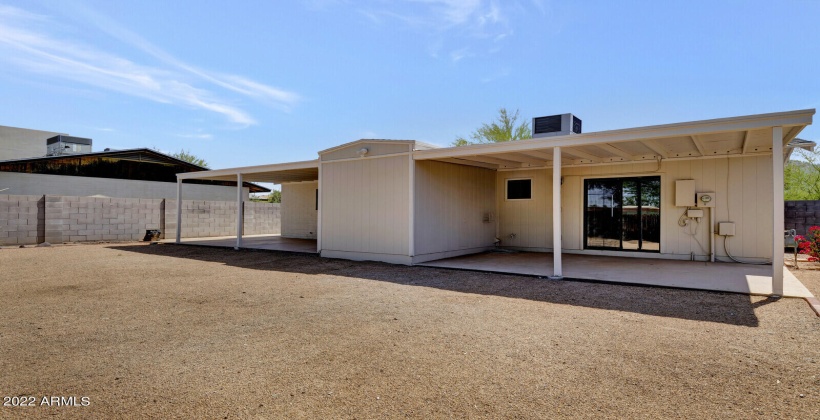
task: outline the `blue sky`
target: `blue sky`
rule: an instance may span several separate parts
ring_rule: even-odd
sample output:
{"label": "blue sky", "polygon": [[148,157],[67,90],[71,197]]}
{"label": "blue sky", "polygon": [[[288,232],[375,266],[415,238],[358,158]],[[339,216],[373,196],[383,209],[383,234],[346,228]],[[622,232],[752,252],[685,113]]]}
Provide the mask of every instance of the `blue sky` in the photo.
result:
{"label": "blue sky", "polygon": [[[583,119],[585,132],[751,114],[820,107],[820,1],[574,1],[522,0],[514,1],[457,0],[155,1],[44,1],[0,2],[0,125],[57,131],[94,139],[94,149],[152,147],[166,151],[189,150],[217,168],[314,159],[317,151],[361,138],[414,139],[445,146],[496,116],[498,108],[519,109],[523,118],[571,112]],[[808,127],[799,137],[820,141],[820,128]]]}

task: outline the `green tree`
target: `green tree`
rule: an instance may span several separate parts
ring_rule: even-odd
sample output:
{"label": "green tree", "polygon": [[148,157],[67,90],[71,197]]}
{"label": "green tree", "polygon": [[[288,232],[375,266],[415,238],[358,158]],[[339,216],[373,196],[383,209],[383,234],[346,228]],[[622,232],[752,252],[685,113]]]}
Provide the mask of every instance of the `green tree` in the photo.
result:
{"label": "green tree", "polygon": [[277,190],[273,190],[269,196],[267,201],[271,203],[281,203],[281,191]]}
{"label": "green tree", "polygon": [[820,151],[809,151],[800,149],[796,152],[806,161],[798,160],[790,160],[786,165],[784,169],[784,197],[786,201],[797,200],[820,200]]}
{"label": "green tree", "polygon": [[209,168],[207,162],[203,159],[189,152],[184,149],[181,149],[180,152],[170,154],[173,157],[205,168]]}
{"label": "green tree", "polygon": [[499,115],[496,121],[489,124],[484,124],[472,133],[469,140],[463,137],[458,137],[451,145],[458,146],[473,144],[494,143],[511,141],[531,138],[531,129],[529,124],[525,121],[517,125],[519,117],[519,112],[517,109],[514,114],[510,115],[506,109],[503,107],[499,109]]}

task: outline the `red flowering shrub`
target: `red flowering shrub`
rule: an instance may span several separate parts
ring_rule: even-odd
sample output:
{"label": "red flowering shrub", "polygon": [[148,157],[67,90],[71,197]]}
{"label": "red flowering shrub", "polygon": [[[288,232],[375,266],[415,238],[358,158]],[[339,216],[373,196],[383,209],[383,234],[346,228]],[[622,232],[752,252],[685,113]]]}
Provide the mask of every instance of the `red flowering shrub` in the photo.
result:
{"label": "red flowering shrub", "polygon": [[798,245],[799,253],[809,255],[809,261],[820,261],[820,226],[811,226],[806,236],[798,235],[795,236],[795,240]]}

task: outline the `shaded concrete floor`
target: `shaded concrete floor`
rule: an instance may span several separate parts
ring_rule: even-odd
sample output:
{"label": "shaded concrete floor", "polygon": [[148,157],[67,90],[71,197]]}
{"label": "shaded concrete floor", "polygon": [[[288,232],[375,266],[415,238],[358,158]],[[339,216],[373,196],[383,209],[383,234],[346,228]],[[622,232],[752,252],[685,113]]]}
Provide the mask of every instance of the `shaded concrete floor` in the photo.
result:
{"label": "shaded concrete floor", "polygon": [[[771,265],[752,265],[732,263],[716,263],[670,260],[563,254],[563,276],[568,279],[594,280],[621,283],[636,284],[739,293],[757,295],[770,295],[772,291]],[[553,253],[513,252],[489,252],[433,261],[420,264],[424,266],[543,276],[552,276]],[[812,297],[811,292],[784,267],[784,297]]]}
{"label": "shaded concrete floor", "polygon": [[[296,252],[307,253],[316,253],[317,247],[317,241],[309,239],[283,238],[279,235],[247,235],[243,237],[241,248]],[[225,237],[187,238],[182,238],[181,243],[187,245],[210,246],[217,247],[234,248],[236,244],[236,236],[227,236]],[[168,243],[174,243],[173,239],[162,241]]]}

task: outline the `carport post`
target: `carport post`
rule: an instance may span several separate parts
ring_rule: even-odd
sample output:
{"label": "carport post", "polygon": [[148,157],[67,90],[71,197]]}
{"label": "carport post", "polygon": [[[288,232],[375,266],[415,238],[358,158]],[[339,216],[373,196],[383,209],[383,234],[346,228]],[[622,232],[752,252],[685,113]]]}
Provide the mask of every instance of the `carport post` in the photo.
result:
{"label": "carport post", "polygon": [[181,240],[182,216],[182,179],[177,176],[177,185],[176,216],[176,235],[175,242],[180,244]]}
{"label": "carport post", "polygon": [[772,179],[773,185],[773,245],[772,268],[772,295],[782,296],[784,291],[784,234],[784,166],[782,157],[783,155],[783,128],[778,126],[772,128],[772,165],[773,175]]}
{"label": "carport post", "polygon": [[561,215],[561,151],[560,147],[553,147],[553,154],[552,194],[553,214],[553,260],[554,270],[552,279],[562,279],[562,248]]}
{"label": "carport post", "polygon": [[242,210],[243,188],[243,178],[241,173],[237,173],[237,215],[236,238],[236,245],[233,249],[237,250],[241,247],[242,243],[243,212]]}

